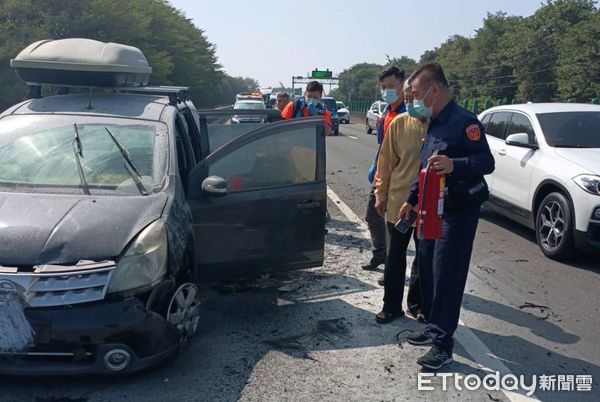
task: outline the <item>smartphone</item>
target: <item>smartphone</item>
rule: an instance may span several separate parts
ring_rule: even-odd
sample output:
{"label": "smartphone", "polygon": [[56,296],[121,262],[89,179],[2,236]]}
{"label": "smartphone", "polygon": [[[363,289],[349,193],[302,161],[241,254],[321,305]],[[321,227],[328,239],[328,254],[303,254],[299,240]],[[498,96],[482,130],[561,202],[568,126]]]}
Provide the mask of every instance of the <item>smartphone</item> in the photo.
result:
{"label": "smartphone", "polygon": [[395,229],[401,232],[401,233],[405,233],[410,229],[412,225],[415,221],[417,217],[417,213],[413,211],[411,211],[408,219],[401,219],[394,225]]}

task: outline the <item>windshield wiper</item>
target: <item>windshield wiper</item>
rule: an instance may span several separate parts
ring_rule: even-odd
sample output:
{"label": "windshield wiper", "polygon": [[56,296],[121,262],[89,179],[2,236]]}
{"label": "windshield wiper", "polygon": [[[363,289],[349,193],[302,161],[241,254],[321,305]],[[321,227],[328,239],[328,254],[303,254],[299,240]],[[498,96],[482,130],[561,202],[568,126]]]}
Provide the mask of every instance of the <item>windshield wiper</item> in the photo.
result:
{"label": "windshield wiper", "polygon": [[143,184],[141,180],[141,175],[132,162],[128,152],[119,141],[113,134],[107,126],[105,128],[112,140],[114,142],[122,156],[125,163],[125,167],[127,171],[135,183],[137,187],[141,194],[145,196],[149,194]]}
{"label": "windshield wiper", "polygon": [[78,128],[76,123],[73,124],[75,133],[75,137],[72,144],[75,156],[76,163],[77,165],[78,173],[83,190],[86,195],[90,195],[89,187],[85,179],[83,168],[81,163],[81,159],[83,156],[82,149],[82,145],[79,134]]}

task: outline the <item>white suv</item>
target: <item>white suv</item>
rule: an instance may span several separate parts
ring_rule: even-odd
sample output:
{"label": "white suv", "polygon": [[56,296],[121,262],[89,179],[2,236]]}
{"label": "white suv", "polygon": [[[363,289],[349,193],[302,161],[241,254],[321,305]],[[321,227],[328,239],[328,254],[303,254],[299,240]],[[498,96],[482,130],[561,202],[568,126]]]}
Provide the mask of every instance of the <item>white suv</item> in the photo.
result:
{"label": "white suv", "polygon": [[561,103],[506,105],[485,110],[479,117],[486,130],[487,138],[496,163],[494,172],[486,178],[491,191],[488,207],[536,230],[537,242],[544,254],[550,258],[559,259],[569,257],[575,248],[592,251],[600,251],[600,105]]}

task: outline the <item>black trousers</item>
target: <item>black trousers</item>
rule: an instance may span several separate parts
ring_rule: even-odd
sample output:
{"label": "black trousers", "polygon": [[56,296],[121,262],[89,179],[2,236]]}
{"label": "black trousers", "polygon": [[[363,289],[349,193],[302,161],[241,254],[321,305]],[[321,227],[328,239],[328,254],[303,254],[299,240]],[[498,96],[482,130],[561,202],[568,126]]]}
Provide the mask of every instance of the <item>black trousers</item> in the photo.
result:
{"label": "black trousers", "polygon": [[473,244],[479,217],[480,208],[446,213],[443,219],[441,240],[421,240],[419,246],[421,285],[423,296],[423,312],[428,322],[427,330],[430,334],[434,344],[449,352],[453,349],[454,343],[452,338],[458,324],[463,295],[468,273]]}
{"label": "black trousers", "polygon": [[370,192],[365,219],[369,228],[372,244],[372,253],[373,255],[371,261],[377,263],[385,263],[386,259],[386,230],[385,219],[379,215],[374,206],[375,206],[376,198],[374,192],[375,188],[372,188]]}
{"label": "black trousers", "polygon": [[[402,233],[394,228],[394,223],[386,222],[390,242],[384,273],[384,303],[383,310],[387,312],[397,312],[402,310],[406,272],[406,265],[407,249],[413,234],[413,228],[409,229],[406,233]],[[411,271],[411,276],[407,298],[407,306],[411,311],[421,312],[421,294],[417,258],[414,259]],[[418,244],[416,241],[418,255]]]}

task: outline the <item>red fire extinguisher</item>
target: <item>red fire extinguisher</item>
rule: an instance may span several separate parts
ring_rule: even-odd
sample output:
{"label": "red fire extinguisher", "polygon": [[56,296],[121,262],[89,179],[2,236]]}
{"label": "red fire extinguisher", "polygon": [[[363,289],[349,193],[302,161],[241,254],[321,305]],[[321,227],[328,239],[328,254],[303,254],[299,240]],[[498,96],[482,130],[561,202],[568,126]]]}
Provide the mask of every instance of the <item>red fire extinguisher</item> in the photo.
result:
{"label": "red fire extinguisher", "polygon": [[424,239],[428,240],[435,239],[440,239],[442,234],[442,217],[444,209],[444,199],[445,175],[441,175],[428,164],[426,168],[422,169],[419,174],[418,218],[417,225],[417,235],[419,239]]}

